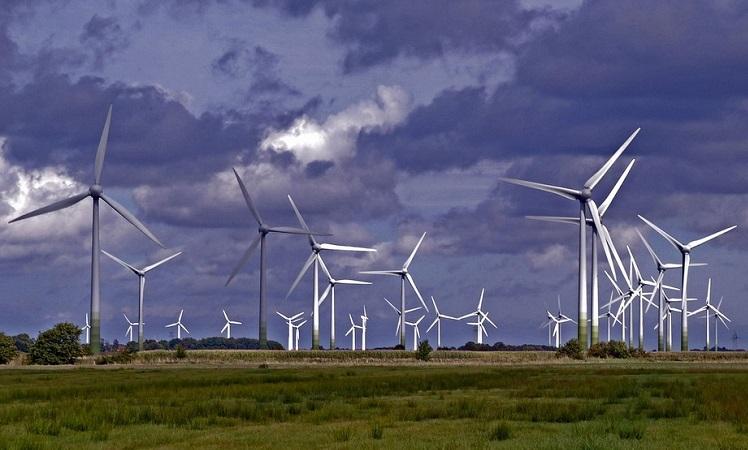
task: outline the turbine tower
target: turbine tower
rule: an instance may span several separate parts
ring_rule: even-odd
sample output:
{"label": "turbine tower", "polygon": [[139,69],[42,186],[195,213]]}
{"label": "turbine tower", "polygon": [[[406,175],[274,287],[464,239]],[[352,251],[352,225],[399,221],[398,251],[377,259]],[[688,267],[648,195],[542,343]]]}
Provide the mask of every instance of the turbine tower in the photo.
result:
{"label": "turbine tower", "polygon": [[286,300],[294,290],[311,265],[314,264],[313,283],[313,311],[312,350],[319,349],[319,263],[321,259],[320,253],[324,250],[333,251],[358,252],[376,252],[376,249],[370,248],[347,246],[325,243],[318,243],[314,236],[310,231],[305,221],[290,195],[287,196],[300,224],[307,232],[312,252],[294,281],[286,296]]}
{"label": "turbine tower", "polygon": [[331,299],[330,322],[330,349],[333,350],[336,348],[335,337],[335,289],[336,285],[370,285],[373,283],[363,281],[344,279],[337,280],[332,277],[320,254],[319,258],[319,262],[328,279],[328,285],[319,300],[319,305],[321,305],[329,294]]}
{"label": "turbine tower", "polygon": [[226,322],[224,326],[221,331],[221,335],[225,330],[227,333],[227,339],[231,339],[231,325],[242,325],[242,322],[237,321],[233,321],[229,319],[225,310],[222,310],[223,314],[225,318]]}
{"label": "turbine tower", "polygon": [[[592,319],[591,324],[591,344],[595,344],[599,342],[599,295],[598,251],[597,246],[598,239],[602,240],[606,240],[609,232],[603,223],[603,229],[597,228],[593,219],[587,217],[586,222],[591,228],[592,233],[591,248],[592,259],[591,264],[592,268],[591,279],[591,315]],[[598,209],[601,222],[610,205],[617,194],[628,175],[636,160],[632,159],[628,166],[618,180],[609,194]],[[528,219],[535,220],[573,224],[579,225],[580,221],[579,217],[535,216],[527,216]],[[605,252],[610,268],[614,271],[612,261],[609,252]],[[615,270],[613,273],[615,277]]]}
{"label": "turbine tower", "polygon": [[181,321],[183,314],[184,309],[182,309],[179,314],[177,322],[170,324],[165,326],[165,328],[176,327],[177,333],[177,339],[181,339],[181,331],[182,329],[189,334],[191,334],[190,333],[187,328],[183,325]]}
{"label": "turbine tower", "polygon": [[426,331],[428,333],[436,324],[437,330],[437,349],[441,347],[441,319],[454,320],[456,321],[460,319],[449,315],[441,314],[438,308],[433,296],[430,296],[436,313],[436,317]]}
{"label": "turbine tower", "polygon": [[401,305],[400,309],[394,308],[400,315],[400,323],[398,328],[400,333],[400,345],[405,346],[405,316],[398,311],[405,311],[405,282],[408,281],[421,303],[424,309],[428,312],[428,308],[419,291],[412,276],[409,272],[409,268],[420,246],[426,235],[425,231],[403,265],[401,269],[378,271],[361,271],[360,274],[368,274],[394,276],[400,277],[401,285],[400,293]]}
{"label": "turbine tower", "polygon": [[236,178],[245,201],[250,212],[258,224],[258,235],[254,238],[225,283],[226,287],[238,273],[247,263],[258,245],[260,246],[260,283],[259,320],[259,346],[262,350],[267,348],[267,315],[266,286],[266,236],[270,233],[290,234],[309,235],[308,231],[296,228],[283,226],[277,227],[270,226],[263,221],[244,183],[236,170],[232,169]]}
{"label": "turbine tower", "polygon": [[687,294],[688,276],[690,265],[690,255],[693,250],[707,242],[712,240],[736,228],[738,226],[732,226],[702,238],[688,242],[686,245],[682,243],[645,218],[640,215],[638,217],[659,234],[681,253],[682,257],[681,292],[682,303],[681,324],[681,351],[688,351],[688,315]]}
{"label": "turbine tower", "polygon": [[404,326],[405,322],[405,314],[421,309],[421,306],[405,310],[401,312],[402,310],[395,307],[387,298],[383,298],[398,315],[398,319],[397,324],[395,335],[400,337],[400,341],[399,339],[400,345],[404,346],[403,342],[404,333],[401,332]]}
{"label": "turbine tower", "polygon": [[292,316],[286,316],[280,312],[276,311],[277,316],[278,315],[286,321],[288,328],[288,341],[287,350],[289,351],[294,349],[293,341],[294,323],[295,322],[300,320],[304,320],[300,317],[305,313],[303,311]]}
{"label": "turbine tower", "polygon": [[[599,182],[639,132],[641,128],[637,128],[629,137],[595,174],[584,183],[582,189],[572,189],[511,178],[500,177],[500,180],[514,184],[552,193],[571,200],[576,200],[580,203],[579,220],[579,251],[578,300],[578,340],[584,348],[588,348],[587,323],[587,297],[586,226],[587,220],[586,209],[589,209],[591,217],[595,224],[595,230],[602,230],[602,225],[598,208],[592,197],[592,192]],[[600,241],[611,266],[612,266],[607,248],[606,238]]]}
{"label": "turbine tower", "polygon": [[474,312],[469,313],[458,318],[457,320],[462,320],[471,316],[476,316],[476,322],[466,324],[476,326],[477,335],[477,339],[476,343],[481,344],[483,343],[483,337],[484,333],[487,337],[487,332],[484,325],[483,326],[484,321],[488,321],[494,328],[497,328],[496,324],[489,318],[487,313],[482,310],[482,305],[484,297],[485,289],[483,288],[481,292],[477,308]]}
{"label": "turbine tower", "polygon": [[47,213],[60,210],[74,205],[88,197],[92,198],[93,209],[92,220],[92,249],[91,272],[91,291],[90,314],[91,318],[90,343],[90,349],[93,354],[99,354],[101,349],[100,316],[100,300],[101,296],[100,283],[100,265],[99,200],[101,199],[125,219],[158,245],[164,247],[163,245],[150,230],[126,208],[104,193],[101,180],[109,133],[112,108],[110,104],[100,139],[95,159],[94,172],[94,184],[86,191],[43,207],[22,215],[10,221],[9,223],[15,222]]}
{"label": "turbine tower", "polygon": [[368,316],[367,314],[365,304],[363,307],[363,313],[360,317],[362,321],[361,330],[362,334],[361,345],[361,350],[364,351],[366,350],[366,340],[367,326]]}
{"label": "turbine tower", "polygon": [[705,311],[706,337],[706,351],[710,351],[710,311],[715,315],[715,351],[717,351],[716,343],[717,319],[720,319],[726,328],[727,326],[724,320],[731,321],[727,316],[722,313],[718,308],[721,306],[722,298],[716,308],[712,303],[711,305],[711,278],[709,278],[705,306],[704,306],[689,313],[689,315],[694,315]]}
{"label": "turbine tower", "polygon": [[146,267],[139,269],[129,264],[109,253],[103,250],[101,252],[122,266],[128,269],[138,276],[139,282],[138,305],[138,345],[139,351],[144,351],[144,331],[143,327],[144,323],[144,295],[145,277],[147,273],[181,254],[181,251]]}

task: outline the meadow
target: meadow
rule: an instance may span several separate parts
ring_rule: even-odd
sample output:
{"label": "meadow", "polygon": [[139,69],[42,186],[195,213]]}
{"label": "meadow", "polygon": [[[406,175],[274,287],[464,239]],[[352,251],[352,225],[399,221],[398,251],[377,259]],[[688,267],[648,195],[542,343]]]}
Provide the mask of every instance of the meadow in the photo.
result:
{"label": "meadow", "polygon": [[740,449],[748,447],[748,366],[743,362],[573,362],[554,363],[461,365],[436,363],[405,365],[329,366],[309,364],[292,367],[257,365],[243,367],[201,366],[191,363],[134,366],[74,367],[59,369],[25,367],[0,369],[0,448],[284,448],[495,448],[534,449],[701,448]]}

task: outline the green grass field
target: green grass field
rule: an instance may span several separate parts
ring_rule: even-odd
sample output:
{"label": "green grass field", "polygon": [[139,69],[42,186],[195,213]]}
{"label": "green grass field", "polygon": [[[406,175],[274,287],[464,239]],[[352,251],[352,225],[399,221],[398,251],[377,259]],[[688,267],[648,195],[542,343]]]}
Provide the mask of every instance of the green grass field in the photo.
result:
{"label": "green grass field", "polygon": [[267,368],[193,367],[184,364],[175,367],[38,369],[24,368],[0,370],[0,448],[361,448],[506,448],[519,449],[714,448],[729,449],[748,448],[748,367],[743,363],[626,363],[616,363],[495,366],[485,365],[459,366],[455,365]]}

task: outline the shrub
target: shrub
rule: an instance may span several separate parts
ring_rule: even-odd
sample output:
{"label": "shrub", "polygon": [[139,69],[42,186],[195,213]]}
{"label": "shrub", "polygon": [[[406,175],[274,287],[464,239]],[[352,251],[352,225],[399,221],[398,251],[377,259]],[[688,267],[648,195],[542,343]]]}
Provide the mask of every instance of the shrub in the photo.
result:
{"label": "shrub", "polygon": [[18,352],[14,339],[0,332],[0,364],[5,364],[13,360],[17,356]]}
{"label": "shrub", "polygon": [[569,341],[556,352],[556,357],[568,357],[574,359],[583,360],[585,355],[581,345],[577,339],[573,339]]}
{"label": "shrub", "polygon": [[384,428],[379,424],[374,424],[371,429],[371,438],[375,440],[381,440],[383,437]]}
{"label": "shrub", "polygon": [[424,361],[428,361],[430,358],[430,354],[433,350],[428,341],[429,340],[424,340],[419,343],[416,353],[416,359]]}
{"label": "shrub", "polygon": [[507,423],[501,422],[496,425],[490,432],[489,439],[493,441],[501,441],[506,440],[511,438],[512,434],[511,429]]}
{"label": "shrub", "polygon": [[108,354],[101,355],[96,358],[95,362],[97,365],[118,364],[128,364],[132,362],[134,358],[134,351],[132,351],[128,348],[124,349],[126,350],[112,352]]}
{"label": "shrub", "polygon": [[592,345],[588,351],[588,357],[604,358],[624,359],[632,356],[630,351],[624,342],[618,341],[611,341],[607,342],[602,342]]}
{"label": "shrub", "polygon": [[66,364],[73,364],[78,357],[83,355],[79,340],[81,331],[76,324],[68,323],[59,323],[52,328],[41,333],[36,341],[29,350],[29,356],[32,363],[37,364],[47,364],[51,365]]}
{"label": "shrub", "polygon": [[176,346],[176,350],[175,357],[179,359],[183,359],[187,357],[187,354],[184,346],[181,343]]}

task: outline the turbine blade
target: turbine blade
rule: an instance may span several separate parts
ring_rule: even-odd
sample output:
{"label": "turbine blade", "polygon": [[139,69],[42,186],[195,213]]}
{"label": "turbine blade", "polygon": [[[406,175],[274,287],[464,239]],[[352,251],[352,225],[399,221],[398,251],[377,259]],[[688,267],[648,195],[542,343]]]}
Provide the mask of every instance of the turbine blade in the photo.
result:
{"label": "turbine blade", "polygon": [[104,250],[100,251],[117,263],[126,268],[137,274],[138,270],[134,267],[109,253]]}
{"label": "turbine blade", "polygon": [[580,220],[578,217],[549,216],[525,216],[527,219],[540,221],[560,223],[574,224],[578,224]]}
{"label": "turbine blade", "polygon": [[375,252],[378,250],[371,248],[339,245],[335,244],[324,243],[319,246],[324,250],[340,251],[357,252]]}
{"label": "turbine blade", "polygon": [[438,317],[434,319],[434,320],[428,328],[427,327],[426,333],[430,332],[431,329],[436,325],[439,320],[439,317]]}
{"label": "turbine blade", "polygon": [[184,252],[180,251],[170,256],[165,258],[158,262],[146,267],[142,270],[145,274],[146,273],[173,259],[182,254]]}
{"label": "turbine blade", "polygon": [[244,253],[227,280],[224,286],[228,286],[233,279],[245,265],[246,265],[255,249],[260,243],[261,239],[261,235],[258,234],[253,240],[247,249]]}
{"label": "turbine blade", "polygon": [[[403,270],[407,269],[409,267],[413,260],[420,246],[426,235],[426,232],[424,232],[416,245],[410,255],[406,261],[403,266]],[[428,308],[425,309],[428,311]]]}
{"label": "turbine blade", "polygon": [[79,202],[89,196],[89,192],[84,192],[56,202],[30,212],[10,220],[9,223],[13,223],[22,220],[40,215],[69,207]]}
{"label": "turbine blade", "polygon": [[590,189],[594,189],[595,187],[619,157],[623,153],[639,132],[641,128],[637,128],[629,137],[618,149],[593,176],[585,182],[584,187]]}
{"label": "turbine blade", "polygon": [[[588,207],[590,210],[595,227],[599,235],[602,228],[602,224],[600,214],[597,207],[596,203],[590,198],[587,202]],[[612,272],[615,272],[615,268],[613,262],[608,246],[607,241],[601,234],[599,239],[610,268]]]}
{"label": "turbine blade", "polygon": [[419,307],[411,308],[412,309],[407,309],[405,310],[405,314],[416,311],[420,309],[421,309],[420,305]]}
{"label": "turbine blade", "polygon": [[165,249],[165,246],[158,239],[145,225],[123,206],[113,199],[102,193],[99,198],[103,199],[113,209],[145,235],[159,246]]}
{"label": "turbine blade", "polygon": [[258,210],[255,206],[253,201],[243,181],[239,175],[235,168],[232,168],[236,178],[241,190],[242,194],[249,209],[260,226],[263,222]]}
{"label": "turbine blade", "polygon": [[336,280],[336,284],[351,285],[371,285],[374,284],[370,282],[355,280],[347,279],[343,279],[341,280]]}
{"label": "turbine blade", "polygon": [[581,195],[580,191],[562,187],[534,182],[514,178],[502,177],[498,180],[513,184],[547,192],[552,193],[571,200],[576,200]]}
{"label": "turbine blade", "polygon": [[496,324],[486,315],[484,315],[484,317],[485,321],[489,322],[493,327],[497,329],[498,328]]}
{"label": "turbine blade", "polygon": [[730,227],[729,227],[708,236],[694,241],[689,242],[687,245],[690,249],[694,249],[699,246],[724,234],[738,227],[735,225]]}
{"label": "turbine blade", "polygon": [[481,311],[482,304],[484,296],[485,290],[485,288],[482,288],[477,310],[480,311]]}
{"label": "turbine blade", "polygon": [[429,310],[415,283],[413,277],[409,274],[411,273],[406,273],[405,276],[408,281],[412,287],[417,296],[421,303],[424,309],[428,312]]}
{"label": "turbine blade", "polygon": [[609,194],[600,206],[599,209],[599,213],[601,217],[604,216],[611,203],[617,194],[628,175],[636,160],[632,159],[628,166],[618,180]]}
{"label": "turbine blade", "polygon": [[638,217],[659,234],[675,247],[677,250],[682,251],[685,246],[676,239],[658,227],[653,223],[642,216],[638,214]]}
{"label": "turbine blade", "polygon": [[[636,232],[644,244],[655,264],[658,268],[664,265],[662,262],[656,254],[648,242],[644,237],[641,232],[637,229],[636,228]],[[681,265],[676,265],[679,266]],[[671,267],[666,267],[669,268]]]}
{"label": "turbine blade", "polygon": [[[605,235],[610,252],[614,258],[619,270],[622,275],[627,286],[631,288],[631,281],[628,276],[627,272],[618,252],[607,227],[604,224],[602,229]],[[615,271],[614,271],[612,275],[614,280],[618,280]]]}
{"label": "turbine blade", "polygon": [[221,330],[221,334],[222,333],[229,327],[229,323],[227,322]]}
{"label": "turbine blade", "polygon": [[286,295],[285,299],[287,299],[295,289],[306,272],[314,261],[317,255],[313,252],[306,261],[302,267],[301,270],[294,281]]}
{"label": "turbine blade", "polygon": [[[296,216],[299,222],[303,229],[309,232],[309,228],[303,218],[303,217],[298,209],[295,204],[295,203],[289,193],[287,196],[293,209]],[[314,240],[313,239],[313,236],[310,235],[310,239]]]}
{"label": "turbine blade", "polygon": [[111,104],[108,109],[107,115],[98,146],[95,161],[95,184],[99,185],[101,182],[101,177],[103,170],[103,166],[106,153],[109,134],[111,120],[112,106]]}
{"label": "turbine blade", "polygon": [[327,287],[326,288],[323,292],[323,293],[318,302],[319,305],[321,305],[329,294],[331,290],[332,286],[333,285],[328,283]]}
{"label": "turbine blade", "polygon": [[321,254],[318,254],[318,259],[323,270],[328,279],[328,281],[333,282],[335,281],[331,275],[325,263],[324,262]]}
{"label": "turbine blade", "polygon": [[298,228],[293,227],[281,226],[276,227],[269,227],[268,231],[277,233],[290,234],[308,235],[312,234],[318,236],[331,236],[331,233],[325,233],[309,231]]}
{"label": "turbine blade", "polygon": [[386,298],[384,298],[384,299],[395,312],[399,314],[398,315],[400,314],[400,310],[396,307]]}
{"label": "turbine blade", "polygon": [[189,330],[182,324],[180,323],[179,325],[183,330],[189,334],[190,334]]}
{"label": "turbine blade", "polygon": [[440,313],[438,309],[437,305],[433,296],[431,296],[431,299],[434,306],[435,312],[439,317]]}
{"label": "turbine blade", "polygon": [[224,316],[227,322],[229,322],[230,321],[225,310],[222,310]]}
{"label": "turbine blade", "polygon": [[386,271],[359,271],[359,274],[384,275],[395,276],[401,276],[403,271],[399,270],[388,270]]}

